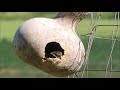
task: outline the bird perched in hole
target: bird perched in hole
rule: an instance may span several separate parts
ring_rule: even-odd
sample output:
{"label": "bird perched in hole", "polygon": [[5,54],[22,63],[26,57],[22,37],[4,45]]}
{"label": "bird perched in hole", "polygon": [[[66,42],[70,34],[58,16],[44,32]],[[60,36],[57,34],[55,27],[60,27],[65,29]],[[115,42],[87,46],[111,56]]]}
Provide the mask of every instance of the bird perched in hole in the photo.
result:
{"label": "bird perched in hole", "polygon": [[62,54],[63,55],[61,51],[54,51],[50,53],[52,55],[57,58],[61,59]]}

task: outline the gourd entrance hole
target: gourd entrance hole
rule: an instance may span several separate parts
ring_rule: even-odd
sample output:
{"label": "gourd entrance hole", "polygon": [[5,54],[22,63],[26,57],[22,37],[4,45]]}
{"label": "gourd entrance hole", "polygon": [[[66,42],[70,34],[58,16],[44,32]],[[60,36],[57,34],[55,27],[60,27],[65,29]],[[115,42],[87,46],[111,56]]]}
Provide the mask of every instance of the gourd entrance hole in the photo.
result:
{"label": "gourd entrance hole", "polygon": [[46,45],[45,50],[45,57],[48,58],[57,58],[51,54],[51,52],[58,51],[58,52],[62,52],[62,57],[64,54],[64,50],[60,45],[59,43],[55,42],[50,42]]}

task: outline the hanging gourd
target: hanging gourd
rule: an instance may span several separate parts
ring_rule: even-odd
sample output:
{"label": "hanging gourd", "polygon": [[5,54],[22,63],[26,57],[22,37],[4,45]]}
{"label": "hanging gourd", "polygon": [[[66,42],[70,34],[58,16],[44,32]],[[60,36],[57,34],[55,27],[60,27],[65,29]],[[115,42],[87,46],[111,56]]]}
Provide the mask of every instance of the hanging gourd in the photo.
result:
{"label": "hanging gourd", "polygon": [[80,38],[81,37],[78,37],[75,31],[78,23],[90,13],[86,12],[60,12],[56,17],[52,19],[48,18],[34,18],[27,21],[22,24],[18,29],[14,37],[14,47],[17,55],[24,61],[49,74],[56,76],[66,76],[74,73],[78,71],[81,67],[84,61],[85,51],[84,46]]}

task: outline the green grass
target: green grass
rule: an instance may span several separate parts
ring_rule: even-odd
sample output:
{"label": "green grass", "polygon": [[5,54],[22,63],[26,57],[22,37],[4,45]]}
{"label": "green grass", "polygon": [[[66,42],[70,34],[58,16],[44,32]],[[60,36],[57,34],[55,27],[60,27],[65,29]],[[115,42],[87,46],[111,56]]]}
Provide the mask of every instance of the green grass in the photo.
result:
{"label": "green grass", "polygon": [[[17,29],[24,21],[25,20],[1,20],[0,23],[0,77],[34,77],[32,78],[41,77],[39,78],[50,77],[48,78],[54,77],[42,72],[34,67],[25,63],[17,57],[14,51],[13,47],[13,43],[12,43],[14,36],[15,33]],[[89,62],[89,69],[105,69],[109,56],[111,48],[111,40],[94,39],[93,45],[90,53]],[[116,42],[116,44],[113,53],[113,69],[117,70],[116,69],[120,70],[120,42]],[[95,35],[98,36],[103,37],[110,38],[112,34],[112,27],[98,27],[96,32]],[[83,35],[88,33],[90,21],[88,20],[84,20],[80,22],[78,26],[78,31],[80,35]],[[104,77],[105,73],[106,72],[89,72],[89,77]],[[87,49],[88,38],[84,36],[79,37],[81,38],[84,44],[86,49]],[[113,20],[101,20],[99,24],[113,24]],[[120,73],[113,73],[113,77],[120,77]],[[117,34],[119,39],[120,39],[120,28],[119,31]]]}
{"label": "green grass", "polygon": [[0,19],[3,20],[14,20],[12,19],[17,20],[25,20],[35,17],[51,17],[55,16],[56,12],[1,12],[0,15]]}

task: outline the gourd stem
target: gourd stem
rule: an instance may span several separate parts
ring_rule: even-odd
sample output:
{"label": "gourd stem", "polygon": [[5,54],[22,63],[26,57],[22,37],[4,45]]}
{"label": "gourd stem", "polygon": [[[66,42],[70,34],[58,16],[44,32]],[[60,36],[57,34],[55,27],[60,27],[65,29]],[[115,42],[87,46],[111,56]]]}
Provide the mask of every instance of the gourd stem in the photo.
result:
{"label": "gourd stem", "polygon": [[57,14],[58,15],[53,18],[57,20],[60,22],[62,23],[60,24],[64,24],[62,25],[69,28],[73,28],[75,30],[76,27],[78,23],[82,20],[89,14],[91,13],[89,12],[60,12]]}

